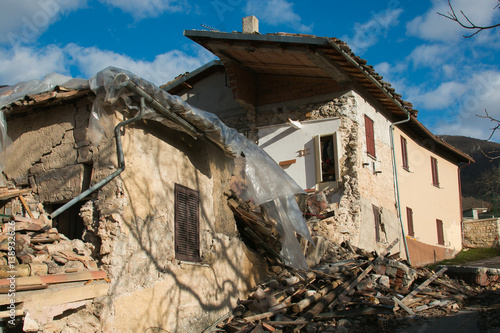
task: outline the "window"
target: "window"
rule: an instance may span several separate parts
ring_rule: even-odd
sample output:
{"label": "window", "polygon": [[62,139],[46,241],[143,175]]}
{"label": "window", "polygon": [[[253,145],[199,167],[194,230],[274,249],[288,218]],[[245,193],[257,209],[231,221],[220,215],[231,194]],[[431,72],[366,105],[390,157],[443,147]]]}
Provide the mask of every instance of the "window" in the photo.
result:
{"label": "window", "polygon": [[365,115],[365,128],[367,147],[367,152],[369,156],[375,157],[375,148],[374,127],[374,123],[372,119]]}
{"label": "window", "polygon": [[413,213],[411,208],[407,207],[406,206],[407,221],[408,231],[408,235],[412,237],[414,237],[414,230],[413,217]]}
{"label": "window", "polygon": [[374,216],[375,228],[375,234],[376,242],[381,242],[381,235],[380,231],[381,227],[381,216],[379,207],[372,205],[373,212]]}
{"label": "window", "polygon": [[403,167],[405,170],[409,170],[408,158],[407,147],[407,141],[402,135],[401,137],[401,141],[402,159]]}
{"label": "window", "polygon": [[431,157],[431,165],[432,177],[432,181],[434,186],[439,187],[438,167],[438,165],[437,158]]}
{"label": "window", "polygon": [[179,260],[194,262],[200,262],[201,260],[200,254],[199,227],[199,192],[188,188],[178,184],[175,184],[175,257]]}
{"label": "window", "polygon": [[444,237],[443,225],[443,221],[438,219],[436,221],[437,230],[437,234],[438,244],[443,245],[445,244]]}
{"label": "window", "polygon": [[337,181],[339,178],[340,170],[340,166],[338,162],[339,156],[338,135],[337,131],[336,133],[318,136],[318,135],[314,137],[315,144],[316,164],[316,182],[320,183]]}

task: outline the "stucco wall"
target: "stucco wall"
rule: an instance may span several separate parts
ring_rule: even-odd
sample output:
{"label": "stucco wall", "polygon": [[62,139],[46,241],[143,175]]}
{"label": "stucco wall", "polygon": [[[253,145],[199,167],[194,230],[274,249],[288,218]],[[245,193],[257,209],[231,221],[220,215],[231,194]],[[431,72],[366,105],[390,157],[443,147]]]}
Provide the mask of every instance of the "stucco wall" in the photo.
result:
{"label": "stucco wall", "polygon": [[[381,251],[397,238],[401,239],[402,234],[395,205],[394,184],[392,168],[392,154],[389,135],[391,122],[367,100],[358,94],[354,93],[359,111],[353,117],[359,124],[358,139],[360,143],[359,147],[358,174],[358,181],[361,205],[360,228],[359,240],[357,244],[359,247]],[[367,152],[367,145],[365,131],[365,115],[374,121],[375,150],[376,156],[369,156]],[[377,243],[376,236],[375,218],[373,210],[373,204],[380,209],[381,225],[379,231],[380,238]],[[400,252],[401,257],[405,257],[404,245],[401,240],[392,252]]]}
{"label": "stucco wall", "polygon": [[[460,198],[458,171],[458,167],[454,164],[434,153],[435,148],[431,141],[420,142],[413,139],[397,128],[394,132],[394,137],[401,206],[402,213],[406,234],[408,233],[407,226],[406,207],[412,208],[415,240],[434,246],[443,246],[438,244],[436,218],[443,221],[445,247],[458,251],[462,249]],[[405,170],[402,165],[401,144],[401,134],[407,139],[408,160],[409,170]],[[436,158],[438,163],[439,187],[434,186],[432,182],[431,156]]]}
{"label": "stucco wall", "polygon": [[[265,261],[247,249],[243,242],[239,239],[232,213],[228,207],[223,193],[228,190],[233,164],[218,148],[201,140],[197,140],[152,121],[141,121],[124,128],[122,138],[126,167],[123,173],[101,189],[85,203],[81,211],[85,228],[84,239],[92,242],[95,257],[111,279],[108,296],[95,301],[91,314],[98,316],[105,332],[145,331],[149,327],[160,327],[169,332],[198,332],[225,313],[261,279],[266,271]],[[45,203],[68,201],[87,187],[113,172],[116,167],[116,154],[114,138],[104,139],[97,148],[85,139],[91,105],[87,98],[74,103],[8,119],[7,126],[13,142],[11,149],[16,153],[9,158],[4,172],[9,180],[25,181],[31,175],[37,176],[38,198]],[[202,264],[181,263],[174,258],[174,201],[173,190],[175,182],[200,192],[200,235]],[[115,125],[124,117],[117,112],[114,119]]]}
{"label": "stucco wall", "polygon": [[226,124],[231,127],[241,130],[248,128],[248,121],[246,112],[244,108],[234,100],[233,93],[227,82],[226,72],[216,72],[211,75],[202,79],[195,84],[192,89],[187,89],[178,94],[182,100],[191,105],[216,114]]}

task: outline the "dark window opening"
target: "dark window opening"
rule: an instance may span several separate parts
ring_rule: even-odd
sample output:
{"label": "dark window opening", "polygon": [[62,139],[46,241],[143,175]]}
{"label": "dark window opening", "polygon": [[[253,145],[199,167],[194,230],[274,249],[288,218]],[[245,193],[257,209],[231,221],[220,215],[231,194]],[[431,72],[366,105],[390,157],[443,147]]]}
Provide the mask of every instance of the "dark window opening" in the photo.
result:
{"label": "dark window opening", "polygon": [[403,168],[407,170],[409,170],[408,156],[407,147],[407,141],[405,138],[401,136],[401,140],[402,158]]}
{"label": "dark window opening", "polygon": [[374,127],[374,123],[372,119],[365,115],[365,129],[367,148],[367,152],[369,156],[376,157],[375,148]]}
{"label": "dark window opening", "polygon": [[380,242],[381,240],[381,235],[380,231],[381,227],[381,216],[379,207],[372,205],[374,217],[375,229],[375,236],[376,242]]}
{"label": "dark window opening", "polygon": [[199,227],[199,192],[188,188],[178,184],[175,184],[175,257],[179,260],[193,262],[201,262],[200,250]]}
{"label": "dark window opening", "polygon": [[436,222],[437,230],[437,234],[438,244],[443,245],[445,245],[444,237],[443,222],[442,220],[437,219]]}
{"label": "dark window opening", "polygon": [[414,230],[413,217],[413,213],[411,208],[407,207],[406,206],[407,221],[408,231],[408,235],[412,237],[414,237]]}
{"label": "dark window opening", "polygon": [[330,136],[325,136],[320,138],[321,160],[321,182],[328,182],[337,180],[337,176],[335,171],[336,169],[335,153],[334,150],[335,148],[333,136],[329,135]]}
{"label": "dark window opening", "polygon": [[[54,218],[52,222],[53,227],[57,228],[58,232],[64,235],[70,239],[82,239],[84,228],[83,220],[79,214],[81,209],[85,202],[86,201],[78,202]],[[58,209],[64,205],[62,204],[51,204],[52,212]]]}
{"label": "dark window opening", "polygon": [[432,182],[434,186],[439,187],[438,167],[438,165],[437,158],[431,157],[431,166],[432,178]]}

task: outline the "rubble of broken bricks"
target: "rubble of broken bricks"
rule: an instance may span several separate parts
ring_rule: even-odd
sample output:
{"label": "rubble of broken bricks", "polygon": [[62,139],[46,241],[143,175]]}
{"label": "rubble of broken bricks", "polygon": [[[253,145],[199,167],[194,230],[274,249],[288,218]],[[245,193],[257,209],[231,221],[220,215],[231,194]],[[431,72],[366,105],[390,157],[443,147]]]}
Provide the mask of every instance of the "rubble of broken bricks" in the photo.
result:
{"label": "rubble of broken bricks", "polygon": [[[0,189],[0,201],[9,204],[14,214],[2,214],[3,225],[0,231],[0,318],[12,318],[12,313],[7,306],[12,303],[11,295],[15,294],[15,315],[19,318],[26,314],[25,310],[37,302],[38,293],[43,291],[43,297],[60,296],[59,289],[63,288],[70,292],[75,287],[79,292],[60,300],[54,299],[54,305],[74,304],[74,302],[91,299],[95,297],[105,295],[107,290],[107,283],[100,285],[97,293],[94,286],[90,286],[89,282],[97,280],[104,280],[108,282],[106,272],[98,269],[97,263],[92,257],[92,246],[78,239],[69,239],[52,226],[52,222],[48,217],[41,203],[36,202],[32,194],[33,188],[21,189],[4,187]],[[15,288],[11,287],[14,280]],[[83,287],[77,283],[84,285],[89,287]],[[13,210],[12,207],[21,207]]]}
{"label": "rubble of broken bricks", "polygon": [[[266,252],[271,265],[267,281],[256,287],[247,299],[239,300],[237,306],[210,326],[204,332],[310,332],[365,331],[371,329],[389,330],[420,317],[443,315],[458,311],[468,297],[476,295],[480,290],[479,286],[456,279],[452,279],[445,274],[447,268],[443,267],[436,271],[425,268],[411,268],[402,260],[390,252],[399,240],[395,240],[380,254],[359,249],[346,242],[340,245],[330,244],[319,265],[306,271],[300,271],[285,265],[279,259],[279,237],[275,228],[276,222],[269,218],[266,212],[248,202],[244,202],[233,194],[228,197],[229,205],[233,211],[243,237],[252,242],[261,253]],[[495,289],[500,287],[498,276],[489,274],[488,286]],[[485,278],[482,274],[480,279],[475,282],[484,282]]]}

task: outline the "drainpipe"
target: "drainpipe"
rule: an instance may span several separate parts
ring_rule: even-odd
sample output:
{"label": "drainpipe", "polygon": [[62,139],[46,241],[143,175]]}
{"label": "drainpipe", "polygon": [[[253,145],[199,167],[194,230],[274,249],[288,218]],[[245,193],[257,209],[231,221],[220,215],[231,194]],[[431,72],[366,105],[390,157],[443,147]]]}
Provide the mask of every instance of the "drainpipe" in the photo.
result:
{"label": "drainpipe", "polygon": [[206,134],[200,131],[188,122],[170,110],[178,110],[181,107],[167,100],[169,104],[170,109],[164,106],[142,88],[132,81],[130,79],[126,74],[121,73],[116,75],[114,79],[115,84],[118,84],[126,88],[131,92],[134,93],[142,98],[144,98],[145,102],[155,110],[162,114],[170,120],[181,126],[185,128],[189,134],[195,138],[201,138],[206,139]]}
{"label": "drainpipe", "polygon": [[411,261],[407,244],[404,225],[402,219],[400,203],[399,187],[398,182],[397,169],[396,156],[395,152],[394,143],[393,131],[395,126],[410,121],[410,113],[405,109],[403,109],[407,115],[407,119],[402,120],[398,122],[392,123],[390,126],[390,139],[392,154],[393,173],[395,192],[395,196],[396,202],[397,212],[401,227],[402,231],[403,241],[405,247],[405,251],[409,265],[411,265]]}
{"label": "drainpipe", "polygon": [[71,207],[79,201],[87,196],[93,192],[99,189],[105,185],[120,174],[125,168],[125,164],[122,145],[121,140],[121,128],[129,124],[139,120],[144,116],[145,112],[145,99],[141,97],[141,102],[140,109],[136,116],[127,120],[121,122],[115,127],[114,131],[116,143],[117,154],[118,168],[114,172],[74,198],[58,209],[51,214],[50,213],[49,219],[53,219],[66,210]]}
{"label": "drainpipe", "polygon": [[469,165],[470,165],[471,161],[469,160],[467,164],[465,164],[458,168],[458,182],[459,188],[460,212],[461,230],[461,241],[462,249],[464,246],[464,227],[463,210],[462,195],[461,176],[461,169]]}

